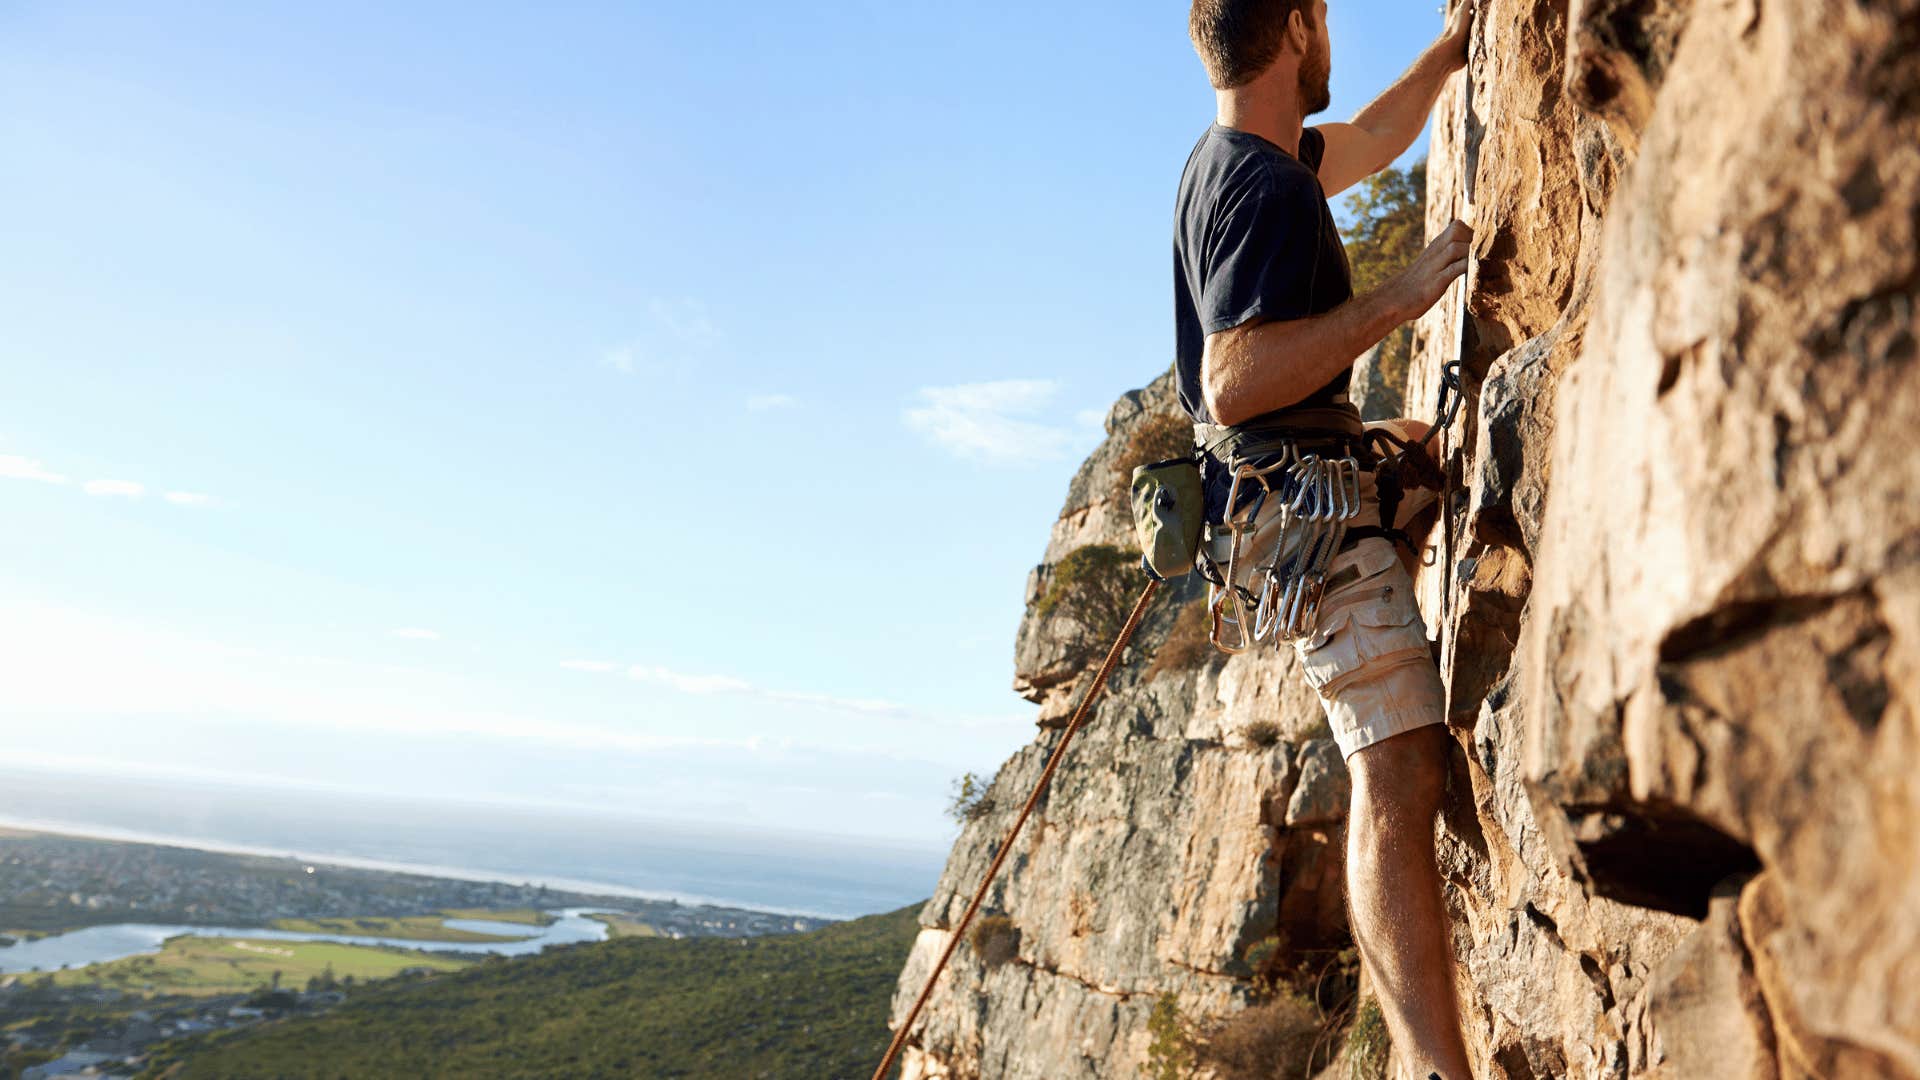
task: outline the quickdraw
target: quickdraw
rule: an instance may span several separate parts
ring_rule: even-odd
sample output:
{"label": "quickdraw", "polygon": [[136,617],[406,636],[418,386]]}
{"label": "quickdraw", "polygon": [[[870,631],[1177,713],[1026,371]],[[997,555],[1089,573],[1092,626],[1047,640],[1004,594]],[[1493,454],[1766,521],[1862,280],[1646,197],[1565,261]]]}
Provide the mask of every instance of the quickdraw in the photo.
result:
{"label": "quickdraw", "polygon": [[[1228,534],[1227,568],[1224,579],[1209,578],[1210,637],[1215,646],[1230,654],[1243,652],[1271,637],[1276,643],[1295,640],[1313,632],[1328,567],[1346,540],[1351,522],[1361,512],[1361,462],[1353,454],[1337,457],[1301,452],[1296,442],[1282,443],[1278,458],[1267,464],[1236,463],[1221,528]],[[1282,500],[1275,535],[1264,563],[1255,567],[1246,586],[1239,585],[1241,553],[1246,533],[1256,529],[1259,515],[1269,495]],[[1242,483],[1259,485],[1243,515],[1236,512]],[[1225,637],[1231,626],[1238,640]]]}
{"label": "quickdraw", "polygon": [[[1201,567],[1208,584],[1209,640],[1224,652],[1237,655],[1270,638],[1278,645],[1311,635],[1317,627],[1318,606],[1332,560],[1356,534],[1350,523],[1361,512],[1361,470],[1373,468],[1381,526],[1361,530],[1410,545],[1406,533],[1393,527],[1402,493],[1409,488],[1445,489],[1446,478],[1426,448],[1455,420],[1464,397],[1459,359],[1442,367],[1436,418],[1423,438],[1409,441],[1383,428],[1369,428],[1361,442],[1377,440],[1392,448],[1391,452],[1368,452],[1367,464],[1352,454],[1328,456],[1303,451],[1292,438],[1266,448],[1247,447],[1233,457],[1232,476],[1222,523],[1206,526]],[[1243,548],[1269,496],[1283,500],[1271,549],[1246,586],[1238,585]],[[1227,553],[1224,577],[1213,557],[1214,541],[1225,532]],[[1244,512],[1239,510],[1243,483],[1255,489]]]}

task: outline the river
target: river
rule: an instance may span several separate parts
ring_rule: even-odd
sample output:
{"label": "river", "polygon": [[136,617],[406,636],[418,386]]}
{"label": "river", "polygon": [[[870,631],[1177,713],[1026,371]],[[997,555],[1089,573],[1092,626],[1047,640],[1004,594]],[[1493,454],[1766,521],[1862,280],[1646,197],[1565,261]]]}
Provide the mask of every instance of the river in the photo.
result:
{"label": "river", "polygon": [[75,930],[0,948],[0,974],[52,971],[158,952],[165,940],[184,935],[395,946],[410,949],[519,956],[539,952],[547,946],[606,940],[608,926],[587,916],[601,908],[569,908],[552,911],[556,921],[544,927],[479,919],[447,919],[443,924],[450,928],[499,935],[513,935],[516,940],[493,942],[449,942],[248,928],[131,923],[109,924]]}

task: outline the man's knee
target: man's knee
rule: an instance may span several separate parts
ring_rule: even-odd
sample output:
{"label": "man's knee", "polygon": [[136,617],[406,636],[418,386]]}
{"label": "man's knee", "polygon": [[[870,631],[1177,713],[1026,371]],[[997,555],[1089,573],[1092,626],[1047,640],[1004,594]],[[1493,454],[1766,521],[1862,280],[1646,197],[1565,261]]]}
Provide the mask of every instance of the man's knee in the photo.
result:
{"label": "man's knee", "polygon": [[1445,788],[1448,733],[1444,724],[1428,724],[1399,733],[1355,751],[1347,760],[1353,783],[1354,813],[1359,814],[1413,814],[1429,816],[1438,810]]}

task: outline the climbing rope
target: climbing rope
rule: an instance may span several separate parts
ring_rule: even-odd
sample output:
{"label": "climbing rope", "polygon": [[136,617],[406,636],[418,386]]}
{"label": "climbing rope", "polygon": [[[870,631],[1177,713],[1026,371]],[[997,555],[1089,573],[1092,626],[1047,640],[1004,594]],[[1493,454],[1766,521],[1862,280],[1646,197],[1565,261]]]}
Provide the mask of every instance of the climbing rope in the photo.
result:
{"label": "climbing rope", "polygon": [[918,997],[895,1033],[883,1059],[871,1080],[884,1080],[897,1055],[904,1045],[914,1022],[930,995],[938,978],[984,898],[1014,840],[1046,788],[1069,743],[1086,718],[1092,702],[1096,699],[1138,627],[1150,601],[1162,583],[1159,579],[1149,579],[1081,701],[1047,763],[1035,787],[1002,843],[969,905],[950,937]]}

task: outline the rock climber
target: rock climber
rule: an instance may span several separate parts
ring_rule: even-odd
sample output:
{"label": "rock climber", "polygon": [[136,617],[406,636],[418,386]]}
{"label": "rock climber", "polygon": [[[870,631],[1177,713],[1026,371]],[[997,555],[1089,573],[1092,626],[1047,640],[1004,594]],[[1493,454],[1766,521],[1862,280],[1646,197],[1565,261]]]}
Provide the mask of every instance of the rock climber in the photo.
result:
{"label": "rock climber", "polygon": [[[1411,441],[1427,434],[1427,425],[1405,419],[1364,426],[1347,393],[1352,363],[1391,331],[1430,308],[1465,269],[1472,230],[1456,218],[1406,268],[1372,291],[1356,295],[1328,198],[1392,163],[1420,133],[1446,78],[1465,66],[1472,18],[1470,0],[1460,0],[1441,34],[1400,77],[1347,123],[1302,124],[1329,105],[1330,46],[1326,0],[1192,0],[1189,30],[1217,98],[1217,115],[1196,143],[1178,182],[1174,283],[1178,393],[1204,447],[1213,435],[1235,443],[1232,455],[1202,454],[1209,545],[1247,508],[1226,506],[1235,461],[1289,439],[1295,448],[1378,461],[1361,447],[1376,426]],[[1291,642],[1306,679],[1315,688],[1353,780],[1346,844],[1347,914],[1396,1048],[1416,1077],[1471,1078],[1455,987],[1455,964],[1436,862],[1434,827],[1443,794],[1449,745],[1443,690],[1407,567],[1391,536],[1423,506],[1419,497],[1386,498],[1372,470],[1362,472],[1360,527],[1326,569],[1315,628]],[[1267,497],[1244,522],[1253,552],[1284,500]]]}

